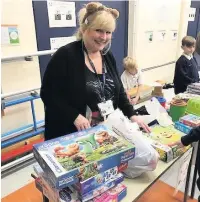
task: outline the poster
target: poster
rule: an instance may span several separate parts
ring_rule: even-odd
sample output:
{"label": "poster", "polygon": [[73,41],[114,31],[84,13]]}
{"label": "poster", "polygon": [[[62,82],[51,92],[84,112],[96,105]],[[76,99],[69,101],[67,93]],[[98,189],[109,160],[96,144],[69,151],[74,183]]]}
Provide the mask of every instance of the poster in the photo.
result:
{"label": "poster", "polygon": [[145,35],[145,37],[147,42],[151,43],[152,41],[153,43],[153,39],[154,35],[153,37],[153,31],[149,31],[145,32],[146,37]]}
{"label": "poster", "polygon": [[62,46],[63,46],[74,41],[76,41],[76,37],[74,36],[70,36],[72,37],[62,37],[50,38],[50,39],[51,50],[56,50]]}
{"label": "poster", "polygon": [[173,40],[177,40],[178,35],[178,31],[176,30],[171,30],[171,39]]}
{"label": "poster", "polygon": [[162,30],[158,31],[158,40],[160,41],[164,41],[166,37],[166,31],[165,30]]}
{"label": "poster", "polygon": [[189,16],[188,21],[194,21],[195,19],[196,12],[196,8],[190,8],[189,11]]}
{"label": "poster", "polygon": [[47,1],[47,5],[49,22],[49,27],[76,27],[76,23],[75,6],[75,2],[54,1],[53,1]]}
{"label": "poster", "polygon": [[1,44],[4,45],[19,45],[19,37],[18,26],[16,25],[1,25]]}
{"label": "poster", "polygon": [[184,186],[187,175],[188,168],[189,164],[192,154],[192,149],[194,148],[190,148],[180,159],[179,161],[178,161],[180,165],[178,173],[179,173],[177,181],[176,189],[175,190],[174,195],[176,195],[179,190]]}

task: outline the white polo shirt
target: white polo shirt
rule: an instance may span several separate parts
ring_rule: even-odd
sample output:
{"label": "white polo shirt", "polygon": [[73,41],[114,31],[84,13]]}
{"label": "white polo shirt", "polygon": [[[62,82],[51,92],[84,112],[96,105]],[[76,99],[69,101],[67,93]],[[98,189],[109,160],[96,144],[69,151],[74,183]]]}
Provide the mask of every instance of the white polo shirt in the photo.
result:
{"label": "white polo shirt", "polygon": [[130,74],[129,72],[125,70],[121,76],[121,80],[123,84],[125,90],[129,90],[142,84],[142,74],[140,70],[138,70],[138,72],[134,75]]}

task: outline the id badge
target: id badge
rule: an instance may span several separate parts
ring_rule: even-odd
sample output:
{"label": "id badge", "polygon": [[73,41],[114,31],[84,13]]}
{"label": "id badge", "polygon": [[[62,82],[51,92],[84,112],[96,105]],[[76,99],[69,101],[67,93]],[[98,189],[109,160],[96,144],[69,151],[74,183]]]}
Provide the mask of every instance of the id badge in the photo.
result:
{"label": "id badge", "polygon": [[113,103],[112,100],[107,100],[107,101],[99,103],[98,106],[99,109],[102,116],[103,117],[104,117],[110,114],[114,111]]}

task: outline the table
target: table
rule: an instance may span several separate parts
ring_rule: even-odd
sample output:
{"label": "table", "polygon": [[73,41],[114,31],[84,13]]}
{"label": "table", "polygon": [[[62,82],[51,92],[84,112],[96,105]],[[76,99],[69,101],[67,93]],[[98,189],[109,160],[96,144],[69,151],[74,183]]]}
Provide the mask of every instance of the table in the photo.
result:
{"label": "table", "polygon": [[126,177],[123,183],[127,186],[127,196],[121,201],[124,202],[128,202],[135,201],[144,194],[147,190],[149,188],[168,170],[180,157],[177,158],[173,160],[168,163],[163,162],[159,160],[157,167],[155,170],[150,172],[144,173],[140,176],[134,179],[128,179]]}

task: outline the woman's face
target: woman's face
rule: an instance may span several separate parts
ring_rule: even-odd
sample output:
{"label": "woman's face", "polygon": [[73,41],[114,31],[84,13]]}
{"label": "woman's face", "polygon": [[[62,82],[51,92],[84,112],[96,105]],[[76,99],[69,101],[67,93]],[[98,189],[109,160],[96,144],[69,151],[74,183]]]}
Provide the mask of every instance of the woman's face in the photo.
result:
{"label": "woman's face", "polygon": [[112,33],[108,31],[106,31],[102,29],[98,29],[94,30],[90,29],[88,29],[83,32],[83,39],[87,49],[90,51],[95,52],[103,50],[108,43],[110,42],[112,37]]}

